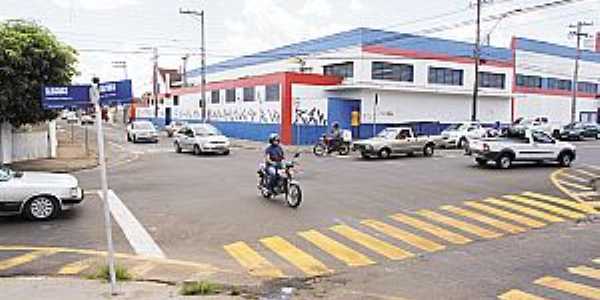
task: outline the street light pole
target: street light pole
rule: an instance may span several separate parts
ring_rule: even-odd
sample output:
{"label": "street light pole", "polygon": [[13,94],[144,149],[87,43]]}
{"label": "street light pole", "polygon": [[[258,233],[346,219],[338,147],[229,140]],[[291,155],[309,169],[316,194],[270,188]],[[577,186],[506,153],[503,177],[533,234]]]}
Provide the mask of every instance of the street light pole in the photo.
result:
{"label": "street light pole", "polygon": [[477,0],[476,8],[477,12],[476,31],[476,38],[474,50],[475,62],[475,77],[473,90],[472,107],[471,121],[477,121],[477,106],[479,86],[479,73],[481,45],[480,39],[481,31],[481,10],[482,0]]}
{"label": "street light pole", "polygon": [[159,94],[158,85],[158,49],[155,47],[152,48],[153,52],[153,78],[152,76],[153,87],[152,92],[153,90],[153,96],[155,108],[155,117],[157,120],[159,115],[158,98],[158,92]]}
{"label": "street light pole", "polygon": [[571,116],[571,122],[575,122],[577,118],[576,119],[577,100],[578,84],[579,62],[581,54],[581,37],[589,37],[588,33],[582,33],[582,26],[590,26],[594,24],[580,21],[576,24],[568,26],[577,30],[570,32],[570,35],[574,35],[576,38],[576,42],[577,44],[576,49],[575,64],[573,77],[572,90]]}
{"label": "street light pole", "polygon": [[201,28],[201,92],[202,114],[202,121],[205,122],[207,121],[207,114],[206,91],[206,56],[205,33],[205,17],[204,19],[205,14],[204,10],[200,11],[192,10],[186,10],[180,9],[179,12],[180,14],[184,14],[196,16],[200,16]]}

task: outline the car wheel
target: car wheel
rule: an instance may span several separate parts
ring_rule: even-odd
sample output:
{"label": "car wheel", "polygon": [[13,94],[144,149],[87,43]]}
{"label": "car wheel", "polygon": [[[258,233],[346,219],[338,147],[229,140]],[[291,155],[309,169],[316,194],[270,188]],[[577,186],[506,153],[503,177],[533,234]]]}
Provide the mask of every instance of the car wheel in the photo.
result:
{"label": "car wheel", "polygon": [[487,164],[487,160],[479,158],[476,158],[475,160],[478,165],[482,167],[486,166]]}
{"label": "car wheel", "polygon": [[132,140],[129,134],[127,134],[127,141],[129,142],[133,141]]}
{"label": "car wheel", "polygon": [[572,155],[568,153],[563,153],[559,155],[558,160],[559,163],[561,167],[565,167],[566,168],[570,167],[571,163],[572,163],[573,159]]}
{"label": "car wheel", "polygon": [[202,152],[199,146],[198,145],[194,145],[193,151],[194,155],[201,155],[202,153]]}
{"label": "car wheel", "polygon": [[361,152],[361,157],[364,159],[370,159],[371,157],[368,153],[364,152]]}
{"label": "car wheel", "polygon": [[174,143],[176,153],[182,153],[182,149],[179,143],[177,142]]}
{"label": "car wheel", "polygon": [[459,149],[463,149],[465,147],[466,143],[467,142],[465,138],[460,138],[458,142],[457,143],[457,148]]}
{"label": "car wheel", "polygon": [[432,145],[426,145],[423,150],[423,153],[425,157],[430,157],[434,155],[434,146]]}
{"label": "car wheel", "polygon": [[25,207],[24,212],[25,217],[30,220],[37,221],[45,221],[50,220],[56,217],[60,211],[60,207],[57,200],[49,196],[38,196],[28,201]]}
{"label": "car wheel", "polygon": [[228,156],[226,155],[230,155],[230,150],[228,149],[229,150],[225,150],[223,153],[223,155]]}
{"label": "car wheel", "polygon": [[134,135],[133,134],[132,141],[134,144],[138,143],[137,137]]}
{"label": "car wheel", "polygon": [[391,156],[391,151],[389,149],[385,148],[383,149],[381,149],[378,153],[379,158],[385,159],[389,159]]}
{"label": "car wheel", "polygon": [[512,157],[508,154],[502,154],[496,161],[496,166],[501,169],[509,169],[512,165]]}

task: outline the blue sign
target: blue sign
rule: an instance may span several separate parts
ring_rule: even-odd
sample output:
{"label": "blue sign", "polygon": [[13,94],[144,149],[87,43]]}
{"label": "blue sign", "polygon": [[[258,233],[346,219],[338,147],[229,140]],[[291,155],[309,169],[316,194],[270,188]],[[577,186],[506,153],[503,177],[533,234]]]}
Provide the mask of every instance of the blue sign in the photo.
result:
{"label": "blue sign", "polygon": [[[92,104],[90,96],[90,91],[91,85],[73,85],[69,86],[44,86],[42,89],[42,108],[52,110],[70,108],[77,108],[86,107]],[[131,103],[132,99],[132,87],[131,80],[123,80],[125,81],[108,82],[99,84],[100,96],[100,104],[105,105],[124,104]]]}

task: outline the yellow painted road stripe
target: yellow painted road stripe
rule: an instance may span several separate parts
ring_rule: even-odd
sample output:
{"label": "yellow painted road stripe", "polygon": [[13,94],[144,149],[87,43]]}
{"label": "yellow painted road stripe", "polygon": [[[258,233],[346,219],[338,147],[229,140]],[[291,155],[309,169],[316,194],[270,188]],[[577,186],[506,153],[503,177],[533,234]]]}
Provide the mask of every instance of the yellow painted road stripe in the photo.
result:
{"label": "yellow painted road stripe", "polygon": [[519,196],[506,195],[508,196],[503,196],[504,198],[534,207],[546,210],[560,216],[567,217],[573,219],[580,219],[585,218],[585,214],[580,213],[565,209],[552,205],[542,202]]}
{"label": "yellow painted road stripe", "polygon": [[417,214],[443,224],[449,225],[469,233],[488,239],[492,239],[497,238],[502,236],[502,234],[468,223],[455,219],[448,217],[432,211],[424,210],[419,210]]}
{"label": "yellow painted road stripe", "polygon": [[305,252],[299,249],[281,237],[275,236],[274,237],[264,238],[260,240],[262,244],[295,266],[308,275],[313,276],[317,276],[331,273],[334,271],[329,269],[321,262]]}
{"label": "yellow painted road stripe", "polygon": [[588,180],[571,174],[565,173],[561,173],[560,176],[563,177],[576,181],[582,183],[587,183],[590,181]]}
{"label": "yellow painted road stripe", "polygon": [[512,234],[516,234],[521,233],[526,231],[526,229],[497,219],[492,218],[482,214],[472,211],[449,205],[445,206],[442,206],[441,209],[451,212],[464,217],[472,219],[491,226],[502,230]]}
{"label": "yellow painted road stripe", "polygon": [[578,184],[562,180],[557,180],[557,183],[562,184],[560,185],[566,186],[577,189],[583,191],[591,191],[593,190],[591,187],[585,186]]}
{"label": "yellow painted road stripe", "polygon": [[373,251],[390,259],[395,260],[399,260],[415,256],[412,253],[402,249],[383,241],[364,233],[345,225],[337,225],[330,228],[333,231],[343,236],[348,239],[353,241]]}
{"label": "yellow painted road stripe", "polygon": [[564,280],[554,277],[549,276],[538,279],[534,283],[536,284],[568,293],[584,298],[596,300],[600,300],[600,289],[592,287],[582,284]]}
{"label": "yellow painted road stripe", "polygon": [[31,262],[39,258],[46,256],[51,255],[58,251],[33,251],[26,254],[0,261],[0,271],[2,271],[15,267]]}
{"label": "yellow painted road stripe", "polygon": [[581,203],[570,200],[564,199],[558,197],[541,194],[537,193],[530,192],[526,192],[522,195],[532,198],[536,198],[540,199],[565,206],[571,208],[590,214],[598,213],[598,211],[590,205],[585,203]]}
{"label": "yellow painted road stripe", "polygon": [[470,201],[466,201],[468,202],[464,202],[465,205],[496,216],[501,217],[532,228],[541,228],[547,225],[546,224],[537,220],[520,215],[510,212],[499,209],[483,204],[476,202]]}
{"label": "yellow painted road stripe", "polygon": [[564,219],[557,216],[553,215],[537,210],[510,202],[509,201],[501,200],[493,198],[489,198],[482,201],[492,204],[506,208],[512,209],[524,214],[545,220],[551,222],[556,223],[565,221]]}
{"label": "yellow painted road stripe", "polygon": [[411,226],[418,229],[429,233],[440,238],[452,243],[461,245],[466,244],[472,242],[472,240],[464,236],[447,230],[435,225],[401,214],[396,214],[390,217],[396,221],[397,221]]}
{"label": "yellow painted road stripe", "polygon": [[503,300],[548,300],[545,298],[540,297],[518,290],[511,290],[507,292],[499,296],[498,295],[498,299]]}
{"label": "yellow painted road stripe", "polygon": [[570,273],[590,278],[598,280],[600,280],[600,269],[597,269],[585,266],[577,266],[579,267],[567,268]]}
{"label": "yellow painted road stripe", "polygon": [[134,277],[138,278],[142,277],[156,267],[156,266],[155,262],[147,261],[137,265],[130,269],[130,272],[133,276]]}
{"label": "yellow painted road stripe", "polygon": [[445,246],[424,238],[385,223],[374,220],[365,220],[360,223],[373,229],[392,237],[407,243],[411,245],[421,249],[429,252],[433,252],[445,249]]}
{"label": "yellow painted road stripe", "polygon": [[600,176],[600,175],[587,171],[580,169],[571,169],[574,171],[589,177],[594,178]]}
{"label": "yellow painted road stripe", "polygon": [[87,258],[89,259],[85,259],[74,262],[63,266],[58,272],[59,275],[75,275],[80,273],[91,267],[92,265],[96,260],[95,258]]}
{"label": "yellow painted road stripe", "polygon": [[284,274],[267,260],[243,242],[237,242],[235,243],[224,246],[224,249],[239,263],[249,271],[249,273],[255,276],[278,278],[280,277],[284,277]]}
{"label": "yellow painted road stripe", "polygon": [[311,231],[299,232],[298,234],[322,250],[326,252],[350,266],[355,267],[374,264],[376,263],[366,256],[326,236],[315,230],[309,230]]}

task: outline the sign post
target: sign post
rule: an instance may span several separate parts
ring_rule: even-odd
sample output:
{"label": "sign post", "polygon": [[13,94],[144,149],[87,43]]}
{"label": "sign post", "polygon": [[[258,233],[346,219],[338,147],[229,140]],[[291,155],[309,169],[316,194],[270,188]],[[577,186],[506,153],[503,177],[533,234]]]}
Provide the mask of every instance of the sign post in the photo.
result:
{"label": "sign post", "polygon": [[377,92],[375,95],[373,110],[373,136],[374,138],[377,134],[376,130],[377,116],[377,107],[379,103],[379,96]]}
{"label": "sign post", "polygon": [[108,262],[110,280],[110,295],[116,295],[116,280],[114,256],[114,247],[112,237],[111,219],[108,198],[108,186],[106,170],[106,164],[103,129],[102,119],[100,105],[100,83],[98,78],[94,78],[90,91],[90,96],[95,108],[97,137],[98,151],[98,156],[100,168],[101,184],[101,190],[104,210],[105,228],[107,240],[108,250],[107,262]]}

